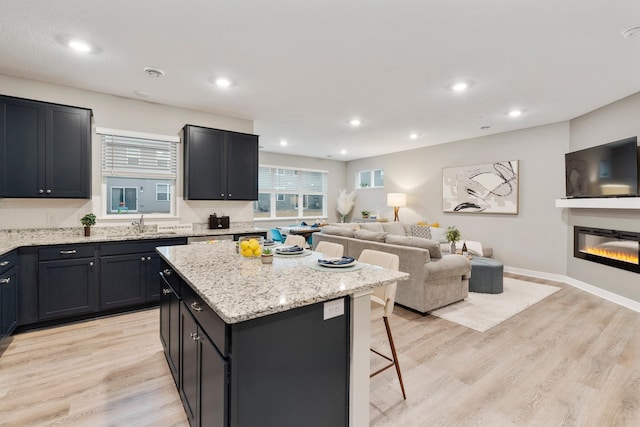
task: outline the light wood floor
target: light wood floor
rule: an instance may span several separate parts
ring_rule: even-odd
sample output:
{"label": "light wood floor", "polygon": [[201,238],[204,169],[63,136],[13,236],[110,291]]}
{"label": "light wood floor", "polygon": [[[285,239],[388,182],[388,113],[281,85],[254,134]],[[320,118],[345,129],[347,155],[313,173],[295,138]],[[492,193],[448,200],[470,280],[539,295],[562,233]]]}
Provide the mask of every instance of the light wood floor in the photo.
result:
{"label": "light wood floor", "polygon": [[[372,379],[370,399],[370,425],[375,426],[640,426],[640,314],[636,313],[563,284],[512,276],[558,286],[563,289],[487,332],[481,333],[433,316],[424,317],[400,308],[395,309],[391,324],[399,354],[408,399],[403,401],[394,370],[389,370]],[[158,336],[158,310],[154,309],[104,319],[18,334],[11,339],[0,359],[0,426],[49,425],[76,426],[184,426],[188,424],[162,352]],[[384,327],[381,321],[373,324],[374,346],[384,348]]]}

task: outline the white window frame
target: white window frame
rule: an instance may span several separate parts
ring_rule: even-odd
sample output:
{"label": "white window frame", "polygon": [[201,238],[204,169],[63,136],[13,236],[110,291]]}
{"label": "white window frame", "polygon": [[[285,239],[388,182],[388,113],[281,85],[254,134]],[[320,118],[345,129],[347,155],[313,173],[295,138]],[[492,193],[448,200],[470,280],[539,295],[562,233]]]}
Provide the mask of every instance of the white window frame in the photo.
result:
{"label": "white window frame", "polygon": [[[177,186],[182,185],[181,178],[178,174],[178,165],[180,161],[181,150],[177,149],[181,139],[176,136],[149,133],[99,127],[96,127],[96,134],[101,135],[101,151],[100,158],[102,167],[101,190],[101,195],[100,200],[101,204],[100,213],[97,217],[102,220],[128,220],[139,217],[138,213],[130,211],[132,214],[124,213],[118,213],[110,211],[110,199],[111,195],[107,187],[107,177],[112,176],[126,178],[134,178],[138,177],[147,178],[155,178],[168,179],[170,183],[169,193],[170,213],[144,213],[146,219],[160,218],[175,219],[179,218],[179,213],[178,198],[170,196],[175,193]],[[102,136],[109,136],[130,138],[173,143],[171,155],[166,159],[158,159],[158,169],[172,168],[171,175],[146,174],[142,172],[138,173],[105,173],[104,166],[104,158]],[[161,160],[168,164],[163,165]],[[137,202],[139,205],[139,194]],[[133,155],[129,157],[137,157]]]}
{"label": "white window frame", "polygon": [[[376,185],[375,180],[375,172],[381,172],[384,177],[384,168],[376,168],[378,169],[361,170],[356,173],[356,181],[355,185],[357,189],[378,188],[384,188],[384,183],[381,185]],[[368,174],[371,185],[363,186],[362,183],[362,175],[367,175]]]}
{"label": "white window frame", "polygon": [[[156,194],[155,192],[156,201],[158,201],[162,202],[166,201],[170,202],[171,200],[171,185],[169,184],[160,183],[156,183]],[[158,196],[160,194],[165,194],[167,195],[167,199],[159,199]],[[165,187],[163,188],[167,190],[165,191],[159,191],[161,186],[162,187]]]}
{"label": "white window frame", "polygon": [[[294,219],[310,219],[327,218],[328,190],[328,171],[323,170],[289,167],[285,166],[265,165],[260,164],[259,168],[269,168],[273,170],[273,176],[299,176],[301,172],[314,172],[323,174],[324,184],[325,191],[315,191],[303,190],[299,188],[296,190],[286,190],[282,187],[278,187],[274,186],[270,189],[259,188],[258,193],[266,193],[270,195],[270,213],[269,217],[255,217],[254,221],[266,221]],[[286,201],[286,195],[292,195],[297,196],[297,200],[303,199],[303,204],[296,203],[295,207],[297,210],[298,216],[288,217],[277,216],[276,202]],[[324,197],[323,210],[322,215],[304,215],[306,196],[317,195]]]}

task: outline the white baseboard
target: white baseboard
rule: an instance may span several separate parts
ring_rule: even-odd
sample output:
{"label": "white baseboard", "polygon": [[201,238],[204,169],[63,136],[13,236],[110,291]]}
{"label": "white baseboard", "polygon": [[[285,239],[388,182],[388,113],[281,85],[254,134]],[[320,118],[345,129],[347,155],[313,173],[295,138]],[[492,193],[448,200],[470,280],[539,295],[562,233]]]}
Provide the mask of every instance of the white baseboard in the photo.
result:
{"label": "white baseboard", "polygon": [[627,298],[579,280],[567,276],[513,267],[505,266],[504,271],[506,272],[549,280],[560,281],[599,297],[624,307],[640,313],[640,302]]}

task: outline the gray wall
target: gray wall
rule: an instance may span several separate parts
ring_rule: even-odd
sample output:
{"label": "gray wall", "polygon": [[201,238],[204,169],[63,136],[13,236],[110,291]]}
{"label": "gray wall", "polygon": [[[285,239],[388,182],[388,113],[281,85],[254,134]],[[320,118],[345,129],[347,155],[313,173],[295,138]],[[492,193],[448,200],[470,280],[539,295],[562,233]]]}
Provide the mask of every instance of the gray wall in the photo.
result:
{"label": "gray wall", "polygon": [[[386,194],[390,192],[404,192],[408,194],[407,207],[400,209],[400,220],[410,222],[420,221],[439,222],[442,227],[456,225],[464,238],[479,241],[494,248],[494,256],[511,267],[564,275],[566,271],[566,255],[565,246],[567,231],[563,212],[555,207],[554,200],[564,195],[564,153],[568,151],[569,137],[569,124],[565,122],[555,124],[450,143],[349,162],[347,169],[347,182],[355,186],[355,177],[358,170],[385,168],[385,189],[358,189],[355,209],[356,216],[364,209],[382,214],[386,218],[393,219],[393,209],[386,206]],[[519,213],[515,215],[456,213],[442,213],[442,168],[505,160],[519,160]]]}
{"label": "gray wall", "polygon": [[[573,257],[572,227],[573,225],[640,232],[640,224],[638,210],[594,209],[575,209],[567,209],[569,230],[566,248],[567,266],[568,275],[579,280],[640,302],[640,275],[630,272],[579,259]],[[570,124],[570,151],[576,150],[598,145],[632,136],[640,136],[640,92],[572,120]]]}

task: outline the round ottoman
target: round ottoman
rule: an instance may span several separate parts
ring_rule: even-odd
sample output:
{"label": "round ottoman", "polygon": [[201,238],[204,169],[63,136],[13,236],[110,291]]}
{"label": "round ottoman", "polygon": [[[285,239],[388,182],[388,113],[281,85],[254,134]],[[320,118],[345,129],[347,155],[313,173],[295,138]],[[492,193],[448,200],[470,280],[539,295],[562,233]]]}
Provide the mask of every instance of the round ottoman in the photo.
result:
{"label": "round ottoman", "polygon": [[503,292],[503,265],[501,262],[488,258],[478,257],[474,257],[470,260],[472,268],[471,271],[471,276],[469,280],[469,292],[498,294]]}

